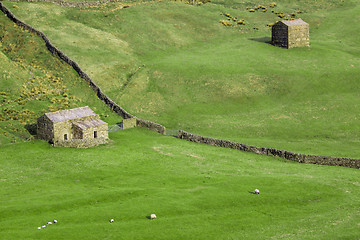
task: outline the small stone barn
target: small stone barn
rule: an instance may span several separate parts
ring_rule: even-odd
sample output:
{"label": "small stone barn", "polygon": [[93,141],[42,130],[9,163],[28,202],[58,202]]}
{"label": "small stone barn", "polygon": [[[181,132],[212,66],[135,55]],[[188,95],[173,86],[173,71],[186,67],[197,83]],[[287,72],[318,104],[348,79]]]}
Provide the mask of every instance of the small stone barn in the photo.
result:
{"label": "small stone barn", "polygon": [[287,20],[280,21],[272,26],[272,44],[276,46],[287,48],[302,47],[309,46],[309,24],[305,22],[300,18],[299,19],[286,21]]}
{"label": "small stone barn", "polygon": [[98,115],[87,106],[54,112],[46,113],[37,119],[37,134],[38,138],[46,140],[57,146],[78,147],[89,147],[105,143],[108,138],[108,124],[100,119]]}

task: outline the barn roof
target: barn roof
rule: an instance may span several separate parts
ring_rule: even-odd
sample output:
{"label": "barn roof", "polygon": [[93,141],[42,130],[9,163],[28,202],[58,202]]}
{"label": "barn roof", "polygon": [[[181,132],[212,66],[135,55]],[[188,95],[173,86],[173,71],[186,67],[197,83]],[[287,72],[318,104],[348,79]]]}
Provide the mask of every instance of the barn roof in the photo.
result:
{"label": "barn roof", "polygon": [[86,107],[82,107],[71,109],[54,112],[46,113],[44,114],[53,122],[58,122],[70,120],[84,117],[93,116],[97,114],[91,110],[88,106],[84,106]]}
{"label": "barn roof", "polygon": [[299,19],[291,20],[286,20],[280,21],[283,23],[288,26],[304,25],[308,25],[308,23],[307,23],[300,18]]}
{"label": "barn roof", "polygon": [[107,124],[107,123],[99,119],[95,119],[91,120],[85,120],[80,122],[72,123],[77,126],[81,129],[85,129],[95,127],[101,125]]}

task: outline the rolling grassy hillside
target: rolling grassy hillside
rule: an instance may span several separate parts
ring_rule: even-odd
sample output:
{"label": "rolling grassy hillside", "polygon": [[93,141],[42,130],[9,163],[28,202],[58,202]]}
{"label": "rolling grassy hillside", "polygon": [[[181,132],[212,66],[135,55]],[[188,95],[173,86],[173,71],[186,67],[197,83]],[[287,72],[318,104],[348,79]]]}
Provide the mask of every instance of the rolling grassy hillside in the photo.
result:
{"label": "rolling grassy hillside", "polygon": [[110,111],[96,96],[84,81],[78,77],[76,72],[66,64],[51,55],[40,38],[23,30],[15,25],[2,14],[0,17],[0,37],[1,41],[0,50],[0,87],[1,91],[0,96],[0,144],[2,145],[11,142],[21,141],[33,138],[31,134],[34,134],[34,125],[37,118],[46,112],[88,105],[94,109],[103,119],[111,124],[119,122],[123,119]]}
{"label": "rolling grassy hillside", "polygon": [[[260,11],[250,12],[248,8],[253,8],[259,4],[267,6],[273,1],[257,1],[247,2],[215,0],[199,7],[171,1],[137,1],[112,3],[94,7],[66,8],[47,3],[16,3],[13,13],[45,33],[56,45],[79,63],[110,97],[134,115],[158,122],[172,129],[182,129],[207,136],[228,139],[259,146],[282,148],[301,153],[342,156],[360,158],[359,85],[360,49],[358,43],[358,14],[360,7],[357,1],[320,1],[302,0],[295,3],[283,0],[277,2],[277,6],[265,12]],[[281,20],[275,12],[294,13],[309,23],[311,47],[288,50],[278,48],[267,44],[271,37],[270,28],[265,25]],[[223,26],[219,21],[226,20],[225,13],[245,20],[246,25]],[[15,3],[7,2],[7,6],[11,7]],[[125,9],[119,9],[124,5],[130,5]]]}
{"label": "rolling grassy hillside", "polygon": [[[1,147],[0,208],[0,231],[2,239],[179,239],[357,239],[360,234],[359,224],[360,220],[360,186],[358,169],[300,164],[243,152],[187,142],[157,134],[143,129],[132,130],[110,133],[113,144],[89,149],[54,148],[43,141],[35,141],[10,145],[6,148]],[[59,222],[39,230],[37,228],[55,219]],[[153,212],[159,217],[153,221],[146,218]],[[260,188],[260,195],[251,194],[255,188]],[[116,219],[113,224],[108,223],[111,218]]]}
{"label": "rolling grassy hillside", "polygon": [[[29,132],[24,128],[44,112],[55,109],[88,105],[93,108],[110,124],[122,121],[104,106],[86,84],[66,65],[49,54],[40,39],[16,27],[4,16],[0,14],[0,65],[1,113],[0,134],[0,239],[299,239],[357,239],[360,234],[360,186],[358,169],[300,164],[280,159],[192,143],[161,135],[140,128],[110,133],[111,144],[88,149],[54,148],[44,141],[37,140],[7,145],[9,141],[31,139]],[[350,2],[332,1],[298,1],[296,6],[288,1],[279,1],[278,8],[291,12],[292,8],[302,8],[304,19],[314,24],[311,48],[287,50],[275,48],[265,43],[269,38],[268,28],[263,23],[275,20],[273,14],[246,11],[247,3],[215,0],[211,4],[195,7],[176,2],[143,2],[115,3],[88,8],[62,8],[52,4],[7,2],[8,6],[19,16],[46,33],[52,41],[80,64],[109,95],[131,112],[174,128],[261,145],[282,147],[303,152],[359,157],[358,142],[358,48],[351,27],[343,26],[343,20],[332,21],[346,14],[355,24],[358,7]],[[246,19],[246,25],[224,28],[219,22],[226,12]],[[37,228],[56,218],[57,224],[38,230]],[[146,218],[153,212],[159,217],[154,222]],[[122,4],[129,4],[129,8],[113,11]],[[255,188],[260,188],[260,195],[251,194]],[[337,40],[342,33],[349,33],[348,37]],[[112,225],[108,222],[112,217],[116,220]]]}

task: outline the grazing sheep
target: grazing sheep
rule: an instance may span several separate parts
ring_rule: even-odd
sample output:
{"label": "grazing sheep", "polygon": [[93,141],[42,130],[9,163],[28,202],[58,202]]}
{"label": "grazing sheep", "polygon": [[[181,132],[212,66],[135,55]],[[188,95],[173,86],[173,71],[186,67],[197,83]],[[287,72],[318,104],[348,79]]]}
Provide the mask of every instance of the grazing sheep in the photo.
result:
{"label": "grazing sheep", "polygon": [[39,229],[41,229],[41,227],[36,228]]}
{"label": "grazing sheep", "polygon": [[51,225],[53,223],[51,222],[47,222],[47,225]]}
{"label": "grazing sheep", "polygon": [[108,222],[113,223],[114,221],[114,219],[110,219],[110,221]]}
{"label": "grazing sheep", "polygon": [[260,193],[258,189],[255,189],[254,193],[255,191],[255,194],[259,194]]}
{"label": "grazing sheep", "polygon": [[47,225],[43,225],[42,228],[45,228],[46,226]]}
{"label": "grazing sheep", "polygon": [[57,223],[57,220],[53,220],[53,223]]}
{"label": "grazing sheep", "polygon": [[156,215],[155,214],[151,214],[150,217],[151,221],[152,220],[156,219]]}

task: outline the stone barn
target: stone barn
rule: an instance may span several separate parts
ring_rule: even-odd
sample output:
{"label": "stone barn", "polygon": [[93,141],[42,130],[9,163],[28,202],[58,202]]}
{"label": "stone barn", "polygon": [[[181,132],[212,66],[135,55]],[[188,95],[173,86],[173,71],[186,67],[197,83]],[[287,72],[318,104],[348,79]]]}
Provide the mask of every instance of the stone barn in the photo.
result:
{"label": "stone barn", "polygon": [[46,140],[52,143],[56,146],[79,147],[91,147],[96,145],[105,143],[108,138],[108,124],[100,119],[98,115],[87,106],[54,112],[46,113],[37,119],[37,134],[38,138]]}
{"label": "stone barn", "polygon": [[302,47],[309,46],[309,24],[305,22],[300,18],[299,19],[286,21],[287,20],[280,21],[272,26],[272,44],[276,46],[287,48]]}

